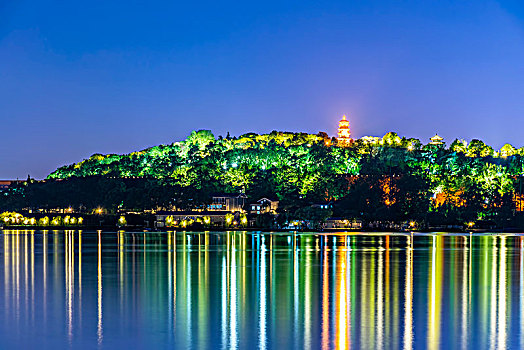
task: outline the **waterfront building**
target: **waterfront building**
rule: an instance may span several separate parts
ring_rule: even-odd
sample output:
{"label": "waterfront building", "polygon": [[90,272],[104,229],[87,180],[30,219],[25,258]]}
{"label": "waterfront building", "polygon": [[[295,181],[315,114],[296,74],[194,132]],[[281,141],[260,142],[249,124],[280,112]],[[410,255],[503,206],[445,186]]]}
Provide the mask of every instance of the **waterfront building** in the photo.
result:
{"label": "waterfront building", "polygon": [[219,194],[212,195],[212,203],[208,206],[208,210],[219,210],[231,212],[239,212],[243,211],[243,208],[246,202],[247,197],[244,193],[236,194],[232,194],[223,193]]}
{"label": "waterfront building", "polygon": [[337,140],[339,145],[348,145],[352,142],[350,129],[349,125],[349,121],[347,120],[346,115],[343,115],[342,120],[339,121],[338,133]]}
{"label": "waterfront building", "polygon": [[276,214],[276,211],[278,207],[279,201],[277,200],[265,198],[261,198],[256,202],[249,205],[249,210],[250,214],[258,214],[269,213]]}

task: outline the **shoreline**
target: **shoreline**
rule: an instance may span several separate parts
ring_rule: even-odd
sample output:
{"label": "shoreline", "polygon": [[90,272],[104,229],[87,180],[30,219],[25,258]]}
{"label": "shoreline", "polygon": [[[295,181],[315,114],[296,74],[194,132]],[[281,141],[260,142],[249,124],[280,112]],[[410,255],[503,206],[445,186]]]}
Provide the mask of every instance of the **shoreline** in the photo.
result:
{"label": "shoreline", "polygon": [[181,232],[247,232],[251,233],[255,232],[272,233],[296,233],[300,234],[305,233],[331,234],[335,235],[345,233],[352,234],[356,233],[369,234],[377,233],[398,234],[428,234],[435,233],[458,234],[478,234],[505,233],[524,234],[524,230],[520,230],[516,228],[509,228],[498,230],[476,229],[464,230],[436,228],[425,230],[407,230],[353,229],[339,229],[307,230],[276,229],[256,228],[198,228],[182,229],[176,228],[160,230],[142,227],[128,227],[120,228],[112,226],[57,226],[51,228],[47,226],[10,226],[6,227],[0,227],[0,231],[17,231],[21,230],[26,231],[88,231],[93,232],[97,231],[106,232],[116,232],[123,231],[129,233],[135,233],[139,232],[150,233]]}

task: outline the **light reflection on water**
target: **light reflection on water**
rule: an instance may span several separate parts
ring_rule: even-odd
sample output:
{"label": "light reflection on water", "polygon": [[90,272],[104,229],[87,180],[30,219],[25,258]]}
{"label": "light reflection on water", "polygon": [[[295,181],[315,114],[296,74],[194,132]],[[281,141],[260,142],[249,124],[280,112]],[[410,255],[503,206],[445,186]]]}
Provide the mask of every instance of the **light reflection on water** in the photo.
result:
{"label": "light reflection on water", "polygon": [[296,348],[301,349],[330,348],[463,348],[522,348],[524,344],[524,237],[517,235],[369,235],[279,234],[232,232],[111,233],[68,231],[3,231],[0,241],[3,258],[0,263],[3,286],[0,290],[0,348],[111,348],[127,346],[134,348],[160,347],[243,349]]}

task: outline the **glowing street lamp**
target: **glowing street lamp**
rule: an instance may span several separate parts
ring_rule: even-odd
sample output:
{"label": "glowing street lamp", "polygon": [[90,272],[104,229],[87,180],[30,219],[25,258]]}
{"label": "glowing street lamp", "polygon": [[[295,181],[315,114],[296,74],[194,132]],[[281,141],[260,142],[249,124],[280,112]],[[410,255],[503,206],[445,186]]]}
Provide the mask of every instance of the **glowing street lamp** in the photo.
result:
{"label": "glowing street lamp", "polygon": [[119,226],[125,226],[127,222],[126,221],[125,217],[124,216],[120,216],[119,221],[118,219]]}

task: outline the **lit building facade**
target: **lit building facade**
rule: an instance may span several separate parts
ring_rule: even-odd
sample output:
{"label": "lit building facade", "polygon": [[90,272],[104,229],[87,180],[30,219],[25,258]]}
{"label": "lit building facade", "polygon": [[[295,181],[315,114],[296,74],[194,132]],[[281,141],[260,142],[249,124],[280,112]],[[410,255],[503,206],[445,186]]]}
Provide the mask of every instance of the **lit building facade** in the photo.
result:
{"label": "lit building facade", "polygon": [[352,140],[351,138],[351,134],[349,125],[349,121],[347,119],[345,115],[344,114],[341,121],[340,119],[338,130],[338,135],[337,139],[339,145],[346,145],[350,144]]}

